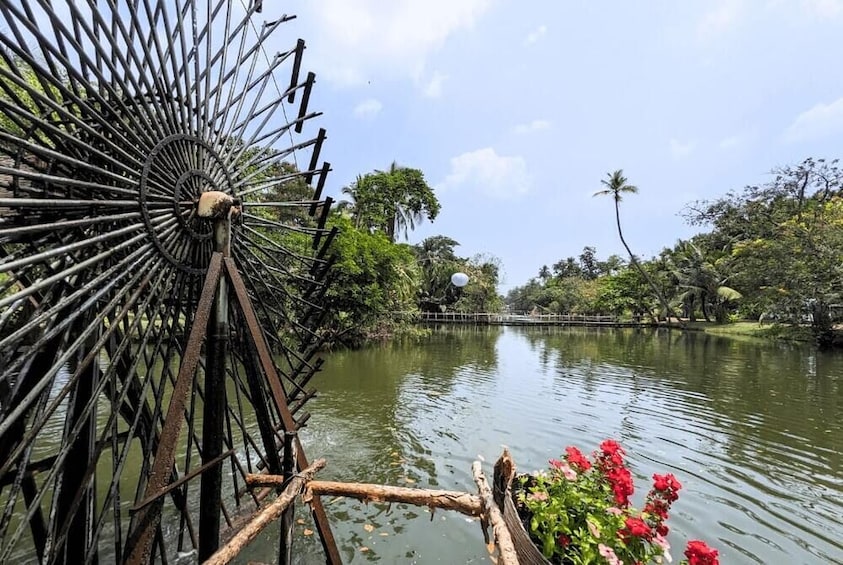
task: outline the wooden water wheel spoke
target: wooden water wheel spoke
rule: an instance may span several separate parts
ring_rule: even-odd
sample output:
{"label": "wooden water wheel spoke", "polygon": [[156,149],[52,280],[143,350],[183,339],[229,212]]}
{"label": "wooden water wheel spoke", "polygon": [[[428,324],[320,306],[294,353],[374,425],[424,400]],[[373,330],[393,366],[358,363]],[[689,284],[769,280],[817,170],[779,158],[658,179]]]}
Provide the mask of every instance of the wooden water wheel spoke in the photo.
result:
{"label": "wooden water wheel spoke", "polygon": [[[266,53],[268,41],[282,40],[286,14],[264,20],[261,3],[227,0],[11,0],[0,3],[0,561],[36,557],[42,563],[94,563],[98,561],[169,561],[177,552],[196,551],[201,559],[217,549],[220,533],[237,515],[255,512],[261,501],[244,487],[244,476],[264,469],[280,474],[284,429],[295,430],[306,417],[301,408],[314,392],[308,383],[322,364],[316,355],[332,232],[325,224],[331,201],[321,196],[330,164],[319,162],[326,131],[309,125],[322,114],[308,107],[316,76],[303,70],[304,41],[293,40],[275,56]],[[318,526],[331,562],[339,560],[324,514],[316,500]]]}

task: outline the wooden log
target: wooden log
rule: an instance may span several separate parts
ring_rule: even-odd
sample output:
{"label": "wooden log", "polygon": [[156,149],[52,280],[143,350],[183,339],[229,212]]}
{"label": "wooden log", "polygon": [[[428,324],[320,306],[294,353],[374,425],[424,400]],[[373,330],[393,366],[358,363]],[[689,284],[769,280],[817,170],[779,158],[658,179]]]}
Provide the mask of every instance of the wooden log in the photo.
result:
{"label": "wooden log", "polygon": [[495,502],[499,509],[503,509],[505,497],[508,496],[511,483],[516,475],[516,466],[507,447],[505,447],[501,455],[494,466],[493,483],[493,493]]}
{"label": "wooden log", "polygon": [[[228,543],[211,556],[204,564],[209,565],[224,565],[232,561],[266,526],[279,517],[301,491],[304,484],[319,470],[325,467],[326,463],[325,459],[317,459],[311,465],[291,479],[278,498],[261,511],[235,535],[231,539]],[[281,484],[283,484],[283,476],[278,478],[282,479]]]}
{"label": "wooden log", "polygon": [[[357,483],[347,483],[328,481],[309,481],[307,485],[304,500],[307,501],[308,492],[315,495],[352,497],[363,501],[403,503],[457,511],[470,516],[480,516],[483,510],[480,497],[465,492],[399,487],[373,484]],[[265,479],[265,475],[260,478]]]}
{"label": "wooden log", "polygon": [[516,477],[516,469],[515,462],[506,448],[494,467],[493,485],[495,501],[501,510],[506,525],[515,548],[519,563],[523,565],[550,565],[549,561],[545,559],[524,527],[513,497],[512,487]]}
{"label": "wooden log", "polygon": [[500,553],[500,562],[504,565],[518,565],[519,561],[508,529],[499,508],[495,503],[491,489],[482,471],[482,467],[480,461],[475,461],[472,466],[472,470],[475,482],[477,484],[486,517],[491,525],[495,541]]}

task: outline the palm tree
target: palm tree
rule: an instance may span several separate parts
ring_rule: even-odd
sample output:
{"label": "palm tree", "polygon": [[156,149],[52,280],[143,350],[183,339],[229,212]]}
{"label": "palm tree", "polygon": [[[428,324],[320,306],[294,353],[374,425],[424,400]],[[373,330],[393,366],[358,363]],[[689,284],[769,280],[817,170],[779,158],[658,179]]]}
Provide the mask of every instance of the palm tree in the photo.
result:
{"label": "palm tree", "polygon": [[337,205],[337,210],[341,212],[346,212],[350,214],[354,222],[356,228],[360,229],[363,216],[361,209],[360,194],[364,181],[364,177],[358,174],[356,181],[350,185],[346,186],[341,189],[342,194],[349,198],[340,200]]}
{"label": "palm tree", "polygon": [[451,282],[451,276],[456,272],[465,270],[465,262],[456,256],[454,248],[460,245],[457,241],[446,236],[438,235],[427,238],[412,248],[422,272],[422,282],[419,291],[419,306],[424,311],[440,311],[442,307],[453,304],[459,297]]}
{"label": "palm tree", "polygon": [[403,232],[405,240],[408,236],[408,231],[412,230],[427,217],[432,221],[438,214],[440,206],[432,190],[426,182],[420,170],[404,167],[393,161],[388,172],[383,173],[385,176],[384,181],[393,197],[392,208],[387,214],[385,230],[392,241],[396,241],[396,234]]}
{"label": "palm tree", "polygon": [[[619,205],[624,194],[634,194],[638,192],[638,188],[634,185],[628,184],[628,179],[623,176],[623,170],[619,169],[611,173],[607,173],[608,178],[600,181],[606,188],[597,192],[592,196],[600,196],[609,195],[613,196],[616,215],[616,221],[619,237],[629,256],[631,264],[636,268],[649,285],[660,302],[668,318],[675,317],[669,305],[664,297],[650,277],[641,266],[625,240],[622,231],[619,212]],[[684,329],[684,323],[678,318],[681,325]]]}
{"label": "palm tree", "polygon": [[684,291],[681,298],[689,307],[691,321],[695,320],[694,309],[695,303],[699,303],[703,315],[706,321],[710,322],[712,310],[718,323],[727,321],[729,304],[742,298],[741,293],[734,289],[724,285],[729,279],[721,274],[722,258],[713,258],[711,254],[706,255],[701,248],[689,240],[680,244],[672,255],[671,262],[674,266],[672,272],[680,287]]}

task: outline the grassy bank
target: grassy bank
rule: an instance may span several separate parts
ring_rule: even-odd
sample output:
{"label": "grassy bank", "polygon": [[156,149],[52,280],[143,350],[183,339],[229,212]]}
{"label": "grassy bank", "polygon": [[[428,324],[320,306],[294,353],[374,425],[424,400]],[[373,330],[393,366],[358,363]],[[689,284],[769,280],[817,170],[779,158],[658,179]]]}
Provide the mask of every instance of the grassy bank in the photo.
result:
{"label": "grassy bank", "polygon": [[814,337],[809,326],[795,326],[772,324],[763,326],[753,321],[742,321],[725,324],[717,324],[710,322],[699,321],[687,324],[687,329],[718,335],[744,336],[771,339],[780,339],[794,341],[814,342]]}

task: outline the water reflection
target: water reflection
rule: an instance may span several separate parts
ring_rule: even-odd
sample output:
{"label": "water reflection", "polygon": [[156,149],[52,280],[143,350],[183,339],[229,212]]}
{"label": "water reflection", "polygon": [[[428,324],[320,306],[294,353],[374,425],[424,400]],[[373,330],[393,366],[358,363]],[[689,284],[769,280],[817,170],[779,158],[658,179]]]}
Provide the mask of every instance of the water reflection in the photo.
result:
{"label": "water reflection", "polygon": [[[673,471],[686,484],[673,519],[672,542],[677,547],[690,538],[703,538],[720,547],[724,563],[843,563],[843,444],[843,356],[796,346],[665,331],[456,327],[442,330],[421,344],[399,344],[331,355],[318,384],[321,394],[312,407],[314,415],[305,436],[310,456],[327,456],[326,478],[473,491],[469,464],[480,454],[492,460],[507,443],[523,470],[538,469],[570,443],[590,450],[605,437],[618,437],[628,448],[633,471],[642,487],[653,472]],[[391,562],[450,563],[486,560],[479,526],[455,514],[430,514],[415,507],[365,505],[345,500],[327,503],[346,559]],[[320,562],[317,542],[308,537],[301,562]]]}

